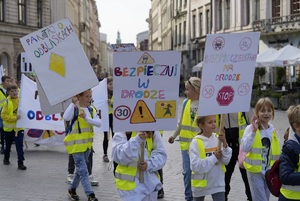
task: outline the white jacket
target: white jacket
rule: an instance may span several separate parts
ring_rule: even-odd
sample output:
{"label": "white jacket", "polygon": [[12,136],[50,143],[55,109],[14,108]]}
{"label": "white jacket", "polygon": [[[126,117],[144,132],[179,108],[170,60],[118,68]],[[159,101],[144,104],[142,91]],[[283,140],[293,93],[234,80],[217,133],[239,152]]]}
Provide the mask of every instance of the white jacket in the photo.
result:
{"label": "white jacket", "polygon": [[[199,197],[213,194],[219,192],[225,192],[225,174],[222,168],[222,164],[227,165],[231,158],[232,153],[232,149],[228,146],[224,149],[222,145],[222,159],[218,160],[213,153],[217,149],[218,143],[218,138],[214,132],[210,138],[200,135],[195,136],[190,145],[189,151],[190,159],[190,166],[192,171],[198,174],[202,174],[206,173],[207,187],[195,190],[193,190],[193,197]],[[206,159],[200,159],[200,153],[196,139],[197,138],[202,139],[206,152]]]}
{"label": "white jacket", "polygon": [[[140,183],[139,178],[139,171],[137,171],[136,180],[136,189],[129,191],[123,191],[118,189],[118,192],[122,200],[123,201],[141,201],[152,193],[161,189],[162,185],[157,175],[159,169],[162,169],[166,162],[167,157],[164,144],[161,135],[158,131],[155,131],[153,137],[153,149],[149,159],[147,150],[145,147],[144,154],[144,159],[147,163],[147,169],[144,173],[144,183]],[[116,132],[112,140],[112,160],[119,164],[125,165],[136,160],[140,155],[141,148],[140,147],[141,143],[144,142],[138,135],[131,137],[128,142],[125,132]]]}

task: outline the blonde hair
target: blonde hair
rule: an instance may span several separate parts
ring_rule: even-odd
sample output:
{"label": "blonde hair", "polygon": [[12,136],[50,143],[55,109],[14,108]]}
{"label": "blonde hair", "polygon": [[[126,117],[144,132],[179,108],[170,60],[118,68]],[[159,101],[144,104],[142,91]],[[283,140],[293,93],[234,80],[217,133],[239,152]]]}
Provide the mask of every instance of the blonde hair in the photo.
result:
{"label": "blonde hair", "polygon": [[201,79],[197,77],[190,77],[189,80],[188,80],[184,83],[187,84],[191,86],[194,90],[196,93],[200,93],[201,81]]}
{"label": "blonde hair", "polygon": [[264,107],[267,107],[271,109],[272,111],[272,118],[271,118],[273,121],[274,117],[274,106],[271,100],[267,97],[263,98],[260,98],[257,102],[255,106],[255,113],[257,117],[259,113]]}
{"label": "blonde hair", "polygon": [[295,131],[294,127],[293,126],[294,122],[295,123],[299,124],[300,122],[300,105],[295,106],[295,105],[291,106],[290,106],[287,111],[287,114],[290,126],[292,127],[293,131]]}

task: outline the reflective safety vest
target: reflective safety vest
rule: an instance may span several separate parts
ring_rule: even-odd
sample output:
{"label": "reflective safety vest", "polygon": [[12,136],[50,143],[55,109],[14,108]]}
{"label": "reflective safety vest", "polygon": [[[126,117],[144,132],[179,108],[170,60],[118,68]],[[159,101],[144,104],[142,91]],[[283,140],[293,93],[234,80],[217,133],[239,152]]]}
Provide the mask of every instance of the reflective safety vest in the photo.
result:
{"label": "reflective safety vest", "polygon": [[0,108],[2,108],[5,102],[7,97],[3,90],[3,86],[1,84],[0,87],[1,88],[0,91]]}
{"label": "reflective safety vest", "polygon": [[247,123],[245,113],[239,112],[238,113],[238,119],[239,135],[239,143],[241,143],[241,140],[243,136],[244,132],[244,131],[248,124]]}
{"label": "reflective safety vest", "polygon": [[[79,116],[78,117],[76,121],[73,126],[72,130],[64,139],[64,144],[68,153],[69,154],[80,153],[84,152],[88,149],[91,149],[93,141],[94,134],[93,129],[93,125],[89,124],[89,123]],[[96,111],[93,107],[93,115],[95,115]]]}
{"label": "reflective safety vest", "polygon": [[[125,165],[119,164],[118,165],[115,172],[115,177],[116,187],[120,190],[128,191],[132,190],[136,188],[136,183],[135,181],[138,169],[137,167],[138,165],[138,158],[136,158],[136,160]],[[146,138],[147,148],[148,154],[148,156],[149,158],[153,149],[153,139],[152,137],[150,138]],[[136,136],[136,132],[132,132],[131,138]]]}
{"label": "reflective safety vest", "polygon": [[[257,129],[255,138],[254,139],[251,149],[247,154],[243,163],[246,170],[253,173],[258,173],[262,171],[262,163],[263,159],[262,154],[262,150],[263,148],[261,140],[261,135],[259,129]],[[272,133],[272,138],[270,156],[270,167],[272,166],[277,159],[279,159],[280,155],[280,146],[276,133],[275,128]]]}
{"label": "reflective safety vest", "polygon": [[[108,114],[113,114],[113,105],[112,107],[109,103],[108,108]],[[110,101],[113,103],[114,99],[114,97],[111,97]]]}
{"label": "reflective safety vest", "polygon": [[[7,132],[10,132],[14,130],[15,131],[17,130],[16,127],[16,121],[12,122],[9,122],[5,120],[3,120],[3,130]],[[5,104],[7,104],[7,112],[9,116],[13,116],[14,115],[14,111],[13,104],[10,98],[8,98]],[[23,128],[19,128],[18,127],[18,131],[23,130],[24,130]],[[16,108],[15,110],[17,110]]]}
{"label": "reflective safety vest", "polygon": [[[280,191],[283,196],[288,199],[295,200],[299,200],[300,196],[300,189],[299,185],[295,186],[282,184]],[[297,164],[298,168],[299,169],[295,169],[295,172],[300,172],[300,153],[299,156],[299,160]]]}
{"label": "reflective safety vest", "polygon": [[[205,188],[207,185],[207,181],[206,179],[207,173],[202,174],[198,174],[192,171],[191,180],[191,185],[193,189],[200,188]],[[197,142],[200,154],[200,159],[202,159],[206,158],[206,154],[204,144],[201,138],[195,138]],[[225,173],[226,172],[226,168],[224,164],[222,164],[222,169]]]}
{"label": "reflective safety vest", "polygon": [[200,130],[198,126],[197,127],[196,118],[197,120],[196,116],[194,120],[191,124],[190,110],[191,100],[189,99],[186,104],[183,114],[181,126],[181,129],[179,137],[180,145],[181,150],[187,150],[193,138],[194,137],[198,134]]}

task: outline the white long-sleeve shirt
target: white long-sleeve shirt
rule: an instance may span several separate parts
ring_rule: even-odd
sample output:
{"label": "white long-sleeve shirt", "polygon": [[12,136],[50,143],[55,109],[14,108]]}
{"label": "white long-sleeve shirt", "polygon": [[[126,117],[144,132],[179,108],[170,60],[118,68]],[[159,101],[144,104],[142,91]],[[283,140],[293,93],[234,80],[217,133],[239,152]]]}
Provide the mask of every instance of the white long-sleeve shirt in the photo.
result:
{"label": "white long-sleeve shirt", "polygon": [[[225,174],[222,168],[222,164],[228,165],[232,154],[232,150],[228,145],[226,149],[222,147],[222,157],[219,161],[213,153],[217,150],[218,142],[218,138],[214,132],[209,138],[202,135],[195,136],[191,143],[189,148],[190,164],[191,170],[197,174],[202,174],[206,173],[207,187],[199,189],[200,190],[193,191],[193,197],[199,197],[213,194],[219,192],[225,192]],[[205,148],[206,154],[206,158],[202,159],[200,157],[200,152],[196,138],[202,139]]]}
{"label": "white long-sleeve shirt", "polygon": [[[270,155],[272,139],[272,134],[274,130],[274,129],[273,125],[269,123],[268,126],[268,128],[260,130],[261,139],[263,147],[264,147],[262,153],[263,160],[262,163],[262,174],[265,174],[265,171],[269,169],[270,167]],[[241,147],[244,152],[249,152],[251,149],[256,135],[257,134],[252,132],[252,125],[248,125],[245,130],[244,133],[243,137],[241,140]],[[276,130],[277,139],[279,140],[278,134]]]}
{"label": "white long-sleeve shirt", "polygon": [[[155,130],[153,137],[153,150],[149,158],[147,148],[145,148],[144,153],[144,159],[147,164],[147,169],[144,173],[144,183],[140,183],[139,172],[138,170],[135,181],[136,183],[136,189],[129,191],[123,191],[118,189],[118,193],[123,201],[140,201],[148,195],[155,191],[157,191],[162,188],[162,184],[157,176],[157,170],[162,169],[166,162],[167,157],[164,144],[161,136],[159,132]],[[141,144],[146,140],[142,140],[137,134],[135,137],[131,137],[128,142],[127,137],[124,132],[116,132],[112,140],[112,160],[119,164],[125,165],[132,162],[135,162],[137,158],[140,159],[141,148]]]}
{"label": "white long-sleeve shirt", "polygon": [[[86,107],[82,107],[79,109],[81,109],[85,112],[86,116],[84,119],[86,121],[90,124],[94,126],[99,127],[101,126],[101,121],[98,115],[94,114],[92,119],[88,108]],[[72,103],[68,106],[68,107],[64,113],[63,118],[67,121],[71,121],[73,119],[74,115],[74,109],[76,105]]]}

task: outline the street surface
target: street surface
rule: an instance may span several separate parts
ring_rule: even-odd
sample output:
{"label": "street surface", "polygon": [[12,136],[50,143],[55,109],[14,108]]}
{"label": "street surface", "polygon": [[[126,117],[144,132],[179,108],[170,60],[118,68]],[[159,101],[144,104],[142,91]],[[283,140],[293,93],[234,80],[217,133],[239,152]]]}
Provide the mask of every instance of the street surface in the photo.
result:
{"label": "street surface", "polygon": [[[25,160],[24,162],[27,167],[27,171],[21,171],[17,169],[17,160],[15,148],[13,144],[10,160],[11,164],[7,166],[2,164],[2,159],[0,166],[0,201],[68,201],[67,191],[69,186],[66,182],[67,172],[68,155],[63,146],[52,147],[42,146],[37,147],[32,143],[28,143],[28,148],[25,152]],[[167,163],[163,169],[164,175],[164,184],[165,198],[159,200],[164,201],[184,201],[184,191],[181,161],[181,154],[178,140],[170,145],[167,141],[170,135],[172,135],[173,131],[165,131],[163,136],[168,156]],[[95,148],[93,171],[94,178],[99,181],[99,186],[93,187],[97,198],[101,201],[116,201],[120,200],[115,186],[111,165],[103,162],[102,158],[103,154],[102,147],[103,133],[96,133],[94,141],[94,150]],[[244,191],[244,186],[237,166],[231,181],[231,190],[229,197],[229,201],[246,201],[246,197]],[[281,143],[283,143],[283,134],[288,126],[287,116],[285,111],[276,111],[273,124],[281,136]],[[77,193],[82,200],[87,200],[80,183]],[[111,151],[111,141],[109,147],[109,159]],[[271,195],[271,201],[278,200]],[[207,195],[206,200],[211,201],[211,197]],[[179,102],[182,103],[182,97]]]}

